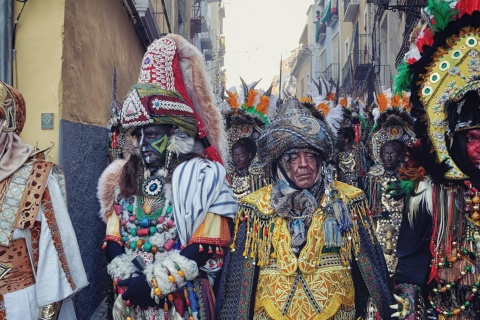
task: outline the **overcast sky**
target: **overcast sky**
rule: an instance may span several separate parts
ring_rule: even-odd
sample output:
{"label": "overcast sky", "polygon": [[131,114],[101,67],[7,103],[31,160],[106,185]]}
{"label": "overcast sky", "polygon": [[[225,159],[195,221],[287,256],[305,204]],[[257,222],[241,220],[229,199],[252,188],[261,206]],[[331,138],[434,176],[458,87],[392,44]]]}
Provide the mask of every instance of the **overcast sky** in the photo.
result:
{"label": "overcast sky", "polygon": [[227,89],[233,86],[239,87],[241,77],[249,84],[262,78],[262,82],[256,87],[266,90],[269,86],[273,77],[278,74],[281,56],[285,59],[290,51],[298,47],[299,40],[307,19],[307,13],[309,5],[313,4],[315,0],[224,0],[226,18],[224,20],[224,31],[226,42],[225,64],[227,79]]}

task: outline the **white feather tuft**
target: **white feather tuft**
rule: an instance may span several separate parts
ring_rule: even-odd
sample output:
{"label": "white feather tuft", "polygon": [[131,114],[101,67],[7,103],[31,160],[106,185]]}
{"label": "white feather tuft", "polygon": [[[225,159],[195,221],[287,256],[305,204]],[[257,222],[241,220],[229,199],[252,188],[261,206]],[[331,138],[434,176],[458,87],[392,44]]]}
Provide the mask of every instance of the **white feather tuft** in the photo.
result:
{"label": "white feather tuft", "polygon": [[325,119],[326,121],[329,125],[335,137],[337,136],[337,133],[341,126],[341,125],[343,118],[343,108],[340,104],[336,106],[330,109],[330,110],[326,116]]}
{"label": "white feather tuft", "polygon": [[378,107],[377,107],[372,110],[372,114],[374,118],[375,123],[376,122],[380,116],[380,112]]}

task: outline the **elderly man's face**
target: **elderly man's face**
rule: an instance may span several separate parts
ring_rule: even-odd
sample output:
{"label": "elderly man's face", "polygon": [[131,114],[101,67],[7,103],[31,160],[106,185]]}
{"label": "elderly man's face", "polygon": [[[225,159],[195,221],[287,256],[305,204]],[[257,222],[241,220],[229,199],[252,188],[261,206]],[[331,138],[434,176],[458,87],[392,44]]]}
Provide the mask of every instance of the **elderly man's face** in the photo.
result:
{"label": "elderly man's face", "polygon": [[157,169],[165,164],[165,154],[166,148],[168,144],[168,136],[171,126],[165,125],[147,125],[139,128],[135,133],[140,149],[142,158],[147,168],[151,170]]}
{"label": "elderly man's face", "polygon": [[315,183],[318,174],[317,157],[314,153],[306,152],[297,152],[289,154],[289,157],[286,162],[286,168],[284,168],[286,172],[288,177],[298,188],[305,189],[311,188]]}

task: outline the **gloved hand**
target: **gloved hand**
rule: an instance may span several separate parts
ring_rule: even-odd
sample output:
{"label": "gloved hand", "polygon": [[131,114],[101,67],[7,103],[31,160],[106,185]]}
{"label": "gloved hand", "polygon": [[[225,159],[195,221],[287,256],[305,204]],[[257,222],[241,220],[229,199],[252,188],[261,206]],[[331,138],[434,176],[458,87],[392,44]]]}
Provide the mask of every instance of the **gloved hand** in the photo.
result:
{"label": "gloved hand", "polygon": [[122,300],[130,300],[131,305],[136,306],[143,308],[158,306],[155,302],[150,296],[151,288],[148,283],[144,274],[139,272],[134,273],[139,275],[137,276],[133,276],[127,279],[122,280],[118,282],[117,286],[127,286],[126,291],[122,295]]}

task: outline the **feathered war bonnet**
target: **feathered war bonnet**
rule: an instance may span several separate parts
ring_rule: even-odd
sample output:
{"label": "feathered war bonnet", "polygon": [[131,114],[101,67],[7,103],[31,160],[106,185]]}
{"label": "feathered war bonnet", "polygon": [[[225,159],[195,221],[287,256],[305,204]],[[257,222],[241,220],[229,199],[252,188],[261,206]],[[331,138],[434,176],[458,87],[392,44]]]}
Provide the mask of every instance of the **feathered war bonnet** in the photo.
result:
{"label": "feathered war bonnet", "polygon": [[[480,0],[445,1],[435,0],[429,0],[424,12],[424,20],[411,35],[411,49],[407,52],[404,62],[399,68],[395,83],[395,92],[410,91],[412,106],[411,114],[414,120],[414,131],[418,140],[417,146],[424,151],[417,161],[437,181],[444,179],[459,180],[469,178],[453,160],[449,151],[451,140],[454,134],[462,129],[480,127],[479,117],[467,120],[471,114],[479,115],[480,109],[461,108],[462,104],[458,102],[470,91],[480,91],[480,53],[478,49],[480,40]],[[469,121],[468,125],[462,127],[462,123]]]}
{"label": "feathered war bonnet", "polygon": [[9,132],[13,131],[18,135],[23,129],[26,119],[26,107],[24,99],[22,95],[18,90],[7,84],[1,81],[0,82],[0,121],[4,121],[3,126],[0,131]]}
{"label": "feathered war bonnet", "polygon": [[211,160],[226,163],[226,137],[221,114],[215,103],[213,92],[206,73],[204,57],[198,49],[180,36],[175,34],[167,34],[166,36],[156,40],[149,46],[143,58],[138,83],[131,88],[124,101],[121,113],[121,124],[126,129],[133,129],[140,126],[151,124],[166,124],[173,125],[175,131],[169,139],[167,149],[177,155],[191,153],[194,148],[194,140],[200,140],[205,150],[205,155]]}

